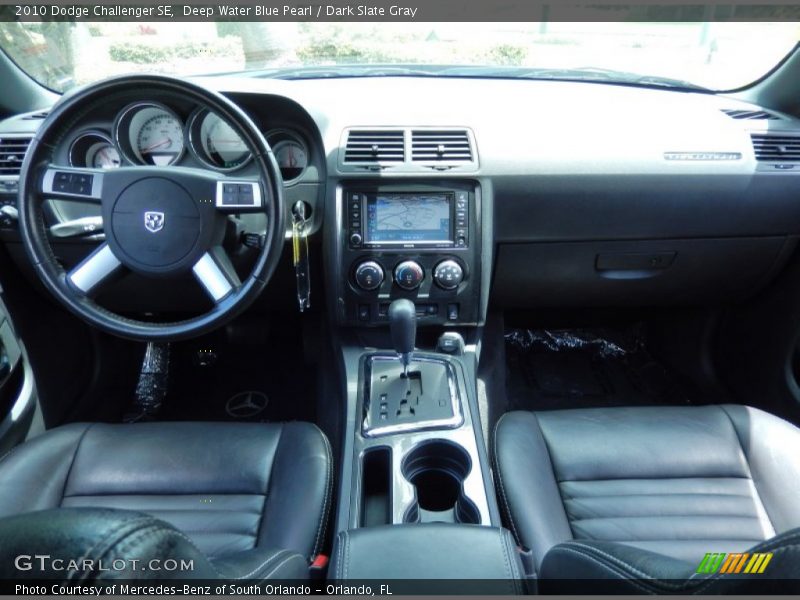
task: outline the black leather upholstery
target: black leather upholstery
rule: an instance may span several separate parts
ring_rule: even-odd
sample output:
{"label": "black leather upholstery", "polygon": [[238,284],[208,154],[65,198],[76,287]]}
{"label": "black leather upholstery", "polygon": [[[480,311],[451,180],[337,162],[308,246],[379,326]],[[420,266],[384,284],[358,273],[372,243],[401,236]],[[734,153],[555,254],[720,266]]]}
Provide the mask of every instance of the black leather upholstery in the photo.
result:
{"label": "black leather upholstery", "polygon": [[[372,527],[340,532],[337,538],[329,571],[329,578],[339,581],[379,581],[396,585],[406,580],[408,587],[392,589],[393,593],[439,592],[444,593],[509,593],[518,594],[523,592],[521,565],[513,538],[506,529],[459,524],[427,523],[421,524]],[[421,580],[437,580],[442,585],[437,588],[427,587]]]}
{"label": "black leather upholstery", "polygon": [[0,565],[0,579],[55,579],[67,581],[79,580],[83,583],[111,579],[135,580],[198,579],[260,580],[265,579],[303,579],[308,577],[308,566],[304,556],[290,551],[261,549],[237,554],[227,559],[208,560],[186,535],[164,522],[142,513],[103,509],[57,509],[22,514],[0,520],[0,537],[3,541]]}
{"label": "black leather upholstery", "polygon": [[547,552],[557,544],[571,540],[616,542],[697,565],[707,552],[739,552],[800,525],[800,430],[784,421],[754,408],[727,405],[696,407],[624,407],[530,413],[516,412],[505,415],[496,426],[494,449],[499,497],[518,542],[531,549],[536,567],[540,567]]}
{"label": "black leather upholstery", "polygon": [[54,429],[17,448],[0,462],[0,517],[54,508],[98,507],[141,511],[168,523],[187,535],[202,554],[224,565],[234,556],[237,565],[265,562],[265,552],[289,551],[310,559],[321,550],[330,503],[332,467],[329,444],[323,434],[313,425],[299,422],[283,424],[216,423],[146,423],[130,425],[74,424]]}

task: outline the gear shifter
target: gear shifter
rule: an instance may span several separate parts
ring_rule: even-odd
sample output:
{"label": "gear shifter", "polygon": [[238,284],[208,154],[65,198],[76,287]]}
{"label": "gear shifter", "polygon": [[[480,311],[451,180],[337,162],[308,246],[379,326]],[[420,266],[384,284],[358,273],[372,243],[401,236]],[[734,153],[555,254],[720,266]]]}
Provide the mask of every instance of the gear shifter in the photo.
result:
{"label": "gear shifter", "polygon": [[416,308],[413,302],[407,299],[397,299],[392,302],[389,307],[388,312],[392,342],[395,350],[400,356],[404,371],[404,375],[408,375],[408,367],[411,361],[411,356],[415,346],[416,328]]}

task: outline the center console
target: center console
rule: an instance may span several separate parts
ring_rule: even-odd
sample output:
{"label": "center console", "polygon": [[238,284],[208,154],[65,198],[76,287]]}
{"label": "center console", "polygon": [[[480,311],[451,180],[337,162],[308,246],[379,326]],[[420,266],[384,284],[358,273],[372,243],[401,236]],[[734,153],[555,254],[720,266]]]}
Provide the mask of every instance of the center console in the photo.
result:
{"label": "center console", "polygon": [[480,186],[467,181],[436,181],[422,183],[373,183],[357,182],[341,184],[338,194],[340,233],[338,267],[340,271],[337,293],[339,323],[346,325],[372,326],[387,325],[389,304],[396,298],[414,300],[421,325],[477,325],[480,316],[481,246],[480,210],[481,204]]}
{"label": "center console", "polygon": [[[357,579],[438,580],[442,582],[473,580],[462,592],[473,591],[476,578],[500,584],[492,590],[517,593],[521,570],[515,543],[501,524],[478,404],[477,370],[480,327],[483,323],[491,252],[490,221],[482,218],[490,209],[490,198],[484,198],[479,181],[438,178],[418,180],[395,179],[340,180],[335,194],[335,236],[329,239],[327,262],[330,289],[335,290],[334,309],[346,381],[347,410],[337,522],[337,538],[329,579]],[[416,338],[417,326],[424,328],[419,347]]]}

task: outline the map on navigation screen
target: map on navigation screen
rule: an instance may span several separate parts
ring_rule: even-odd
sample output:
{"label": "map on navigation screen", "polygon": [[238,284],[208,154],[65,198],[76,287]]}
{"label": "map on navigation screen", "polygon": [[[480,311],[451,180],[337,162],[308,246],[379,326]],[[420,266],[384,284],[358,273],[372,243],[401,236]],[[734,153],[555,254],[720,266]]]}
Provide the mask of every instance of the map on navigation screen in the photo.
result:
{"label": "map on navigation screen", "polygon": [[367,203],[367,239],[371,242],[394,242],[447,241],[451,239],[450,228],[451,204],[447,195],[415,194],[392,194],[370,197]]}

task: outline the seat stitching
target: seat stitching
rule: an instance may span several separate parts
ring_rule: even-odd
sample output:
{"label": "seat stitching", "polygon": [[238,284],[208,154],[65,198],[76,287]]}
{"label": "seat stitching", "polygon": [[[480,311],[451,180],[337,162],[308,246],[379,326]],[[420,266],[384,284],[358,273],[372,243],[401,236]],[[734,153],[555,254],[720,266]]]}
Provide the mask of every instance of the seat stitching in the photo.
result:
{"label": "seat stitching", "polygon": [[[100,563],[109,555],[115,555],[120,556],[124,555],[125,551],[136,545],[141,540],[162,535],[167,538],[171,530],[166,529],[161,523],[153,520],[153,522],[142,528],[134,532],[127,534],[127,539],[124,537],[116,543],[104,551],[98,559]],[[87,578],[91,576],[90,572],[83,575]]]}
{"label": "seat stitching", "polygon": [[[116,524],[100,539],[95,541],[87,548],[81,552],[81,557],[85,557],[89,555],[99,546],[106,542],[119,531],[124,528],[133,524],[138,524],[142,527],[150,526],[154,520],[148,516],[142,516],[128,521],[124,521]],[[67,580],[69,580],[73,571],[78,571],[75,569],[70,569],[67,576]]]}
{"label": "seat stitching", "polygon": [[324,531],[326,528],[330,503],[330,498],[332,495],[332,463],[333,461],[331,448],[326,436],[320,432],[326,452],[326,480],[324,502],[316,535],[311,558],[315,557],[321,550],[321,546],[324,540]]}
{"label": "seat stitching", "polygon": [[0,464],[1,464],[13,453],[23,444],[19,444],[19,445],[13,447],[5,452],[0,459]]}
{"label": "seat stitching", "polygon": [[296,555],[291,553],[287,558],[277,565],[268,573],[262,576],[261,579],[264,580],[268,579],[284,565],[294,559]]}
{"label": "seat stitching", "polygon": [[576,554],[593,562],[607,571],[617,576],[621,576],[623,581],[640,589],[649,594],[653,594],[654,590],[635,580],[628,578],[624,572],[605,563],[593,556],[583,552],[575,548],[564,546],[560,546],[555,550]]}
{"label": "seat stitching", "polygon": [[264,499],[261,510],[261,515],[255,529],[257,535],[253,546],[257,548],[261,541],[262,527],[268,524],[265,523],[267,508],[267,504],[270,497],[270,488],[272,488],[274,468],[278,458],[278,453],[280,448],[280,444],[283,438],[285,424],[281,424],[278,435],[278,439],[275,446],[275,454],[269,468],[268,478],[266,488],[264,491]]}
{"label": "seat stitching", "polygon": [[[181,531],[176,529],[168,529],[172,534],[177,536],[181,538],[185,541],[197,552],[202,556],[207,557],[206,553],[200,551],[194,541]],[[220,572],[210,560],[206,560],[214,572],[221,578],[226,578],[226,575]]]}
{"label": "seat stitching", "polygon": [[516,596],[522,592],[519,581],[521,575],[516,572],[514,561],[510,553],[512,549],[510,545],[510,537],[507,532],[500,529],[500,541],[506,563],[507,569],[510,576],[510,588]]}
{"label": "seat stitching", "polygon": [[61,499],[59,502],[59,507],[63,501],[77,455],[81,446],[81,445],[89,430],[93,428],[95,424],[88,424],[81,434],[75,446],[69,466],[64,481],[61,494]]}
{"label": "seat stitching", "polygon": [[579,547],[589,552],[593,552],[598,554],[620,566],[628,569],[633,573],[647,579],[655,579],[663,583],[667,588],[680,588],[682,585],[670,583],[652,576],[629,563],[600,549],[593,546],[589,546],[578,542],[571,542],[570,545]]}
{"label": "seat stitching", "polygon": [[345,542],[344,535],[340,533],[339,538],[338,550],[337,573],[337,579],[343,579],[343,569],[344,565],[343,561],[344,555],[344,551],[343,553]]}
{"label": "seat stitching", "polygon": [[[625,493],[615,494],[597,494],[589,493],[582,495],[577,495],[573,493],[569,496],[565,498],[565,503],[568,502],[576,503],[582,500],[589,499],[606,499],[621,498],[644,497],[648,498],[653,497],[682,496],[711,496],[730,497],[752,499],[752,496],[747,494],[740,494],[709,492],[673,492],[663,491],[665,492],[641,493],[635,493],[629,494]],[[666,478],[661,481],[668,481],[673,478]]]}
{"label": "seat stitching", "polygon": [[601,477],[585,479],[562,479],[558,480],[559,487],[564,484],[575,483],[613,482],[638,481],[642,480],[651,481],[667,481],[671,479],[687,480],[702,479],[726,479],[747,481],[751,481],[751,478],[746,476],[724,475],[708,476],[710,475],[683,475],[679,477],[671,477],[667,478],[661,477],[627,477],[601,478]]}
{"label": "seat stitching", "polygon": [[[240,576],[235,578],[237,580],[247,579],[251,577],[256,573],[265,567],[271,562],[275,561],[278,557],[282,556],[288,552],[292,553],[288,550],[280,550],[275,554],[263,561],[260,565],[249,572]],[[266,579],[267,576],[262,576],[262,579]]]}
{"label": "seat stitching", "polygon": [[350,561],[352,556],[352,552],[350,550],[350,538],[349,534],[345,531],[346,545],[346,558],[345,567],[344,578],[347,579],[349,574]]}
{"label": "seat stitching", "polygon": [[708,520],[716,518],[721,519],[746,519],[760,521],[757,517],[744,514],[724,514],[720,513],[692,514],[693,513],[667,515],[655,513],[648,515],[629,515],[607,516],[577,517],[570,519],[574,522],[600,521],[615,520],[659,519],[681,518],[689,518],[702,517]]}
{"label": "seat stitching", "polygon": [[[513,580],[513,575],[508,558],[508,555],[506,545],[502,535],[502,530],[500,530],[498,540],[500,544],[503,557],[505,572],[508,580]],[[516,591],[512,581],[508,581],[509,587],[512,591]]]}
{"label": "seat stitching", "polygon": [[745,449],[738,429],[735,424],[732,417],[724,405],[719,405],[718,407],[725,415],[729,422],[738,442],[749,472],[749,481],[751,482],[753,490],[755,491],[756,499],[768,521],[774,533],[775,527],[764,503],[760,495],[753,472],[750,466],[750,458],[748,453]]}
{"label": "seat stitching", "polygon": [[524,545],[519,532],[514,521],[513,517],[505,490],[500,465],[498,449],[498,430],[502,422],[506,415],[502,415],[495,426],[492,443],[494,450],[494,457],[495,469],[500,490],[500,496],[503,502],[507,518],[513,532],[516,540],[520,545]]}

